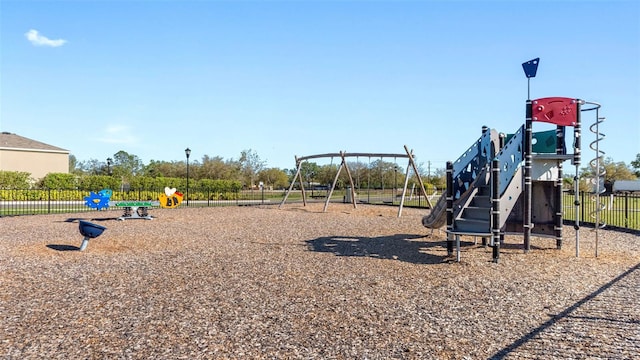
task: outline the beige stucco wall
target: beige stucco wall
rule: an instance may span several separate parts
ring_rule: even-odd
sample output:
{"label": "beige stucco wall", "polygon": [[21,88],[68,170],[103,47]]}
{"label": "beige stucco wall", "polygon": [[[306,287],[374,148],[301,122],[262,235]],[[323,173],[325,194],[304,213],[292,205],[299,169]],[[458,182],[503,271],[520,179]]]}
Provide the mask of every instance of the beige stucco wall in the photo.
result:
{"label": "beige stucco wall", "polygon": [[68,173],[69,165],[69,154],[66,152],[40,150],[18,150],[0,149],[0,170],[7,171],[18,171],[31,173],[31,177],[35,179],[40,179],[49,173]]}

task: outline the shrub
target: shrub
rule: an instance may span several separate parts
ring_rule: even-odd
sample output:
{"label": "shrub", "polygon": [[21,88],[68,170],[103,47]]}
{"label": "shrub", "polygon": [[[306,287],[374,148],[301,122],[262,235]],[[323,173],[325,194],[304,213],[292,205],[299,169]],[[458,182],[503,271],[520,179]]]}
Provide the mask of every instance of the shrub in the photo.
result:
{"label": "shrub", "polygon": [[30,173],[26,172],[10,171],[0,171],[0,189],[26,189],[30,188]]}
{"label": "shrub", "polygon": [[46,189],[69,190],[77,188],[77,180],[75,174],[59,173],[49,173],[39,182],[38,187],[41,188]]}

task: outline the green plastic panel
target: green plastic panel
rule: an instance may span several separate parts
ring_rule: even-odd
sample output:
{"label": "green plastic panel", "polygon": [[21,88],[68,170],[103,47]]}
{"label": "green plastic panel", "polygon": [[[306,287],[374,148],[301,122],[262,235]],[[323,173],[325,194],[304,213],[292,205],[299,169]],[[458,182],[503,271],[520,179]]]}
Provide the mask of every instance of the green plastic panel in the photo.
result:
{"label": "green plastic panel", "polygon": [[[533,153],[544,154],[556,154],[556,130],[547,130],[549,131],[535,132],[532,135],[532,149]],[[505,145],[509,141],[514,134],[507,134],[505,140]]]}

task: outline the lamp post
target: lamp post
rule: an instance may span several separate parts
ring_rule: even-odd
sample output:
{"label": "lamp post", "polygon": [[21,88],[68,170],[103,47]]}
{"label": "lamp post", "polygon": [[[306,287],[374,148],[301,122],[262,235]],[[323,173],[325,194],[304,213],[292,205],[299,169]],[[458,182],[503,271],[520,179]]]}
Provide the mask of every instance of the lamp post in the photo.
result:
{"label": "lamp post", "polygon": [[259,183],[259,185],[261,192],[261,203],[264,204],[264,184],[261,180]]}
{"label": "lamp post", "polygon": [[192,151],[188,148],[185,149],[186,161],[186,171],[187,175],[186,188],[186,203],[188,207],[189,205],[189,159],[191,152]]}
{"label": "lamp post", "polygon": [[108,157],[110,158],[105,159],[107,160],[107,171],[108,175],[111,175],[111,171],[110,167],[112,163],[112,158]]}

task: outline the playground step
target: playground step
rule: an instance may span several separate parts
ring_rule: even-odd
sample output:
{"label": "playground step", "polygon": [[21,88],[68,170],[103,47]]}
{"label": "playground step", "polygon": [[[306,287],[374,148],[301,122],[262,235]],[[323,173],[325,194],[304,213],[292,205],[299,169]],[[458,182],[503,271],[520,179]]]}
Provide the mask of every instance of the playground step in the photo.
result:
{"label": "playground step", "polygon": [[483,207],[470,206],[465,208],[462,213],[460,217],[466,219],[471,219],[487,221],[490,219],[491,212],[491,208]]}
{"label": "playground step", "polygon": [[491,197],[487,195],[476,195],[472,200],[470,206],[478,207],[483,208],[491,208]]}
{"label": "playground step", "polygon": [[490,233],[491,229],[490,222],[483,220],[473,219],[459,218],[454,223],[454,231],[458,232],[471,233]]}

